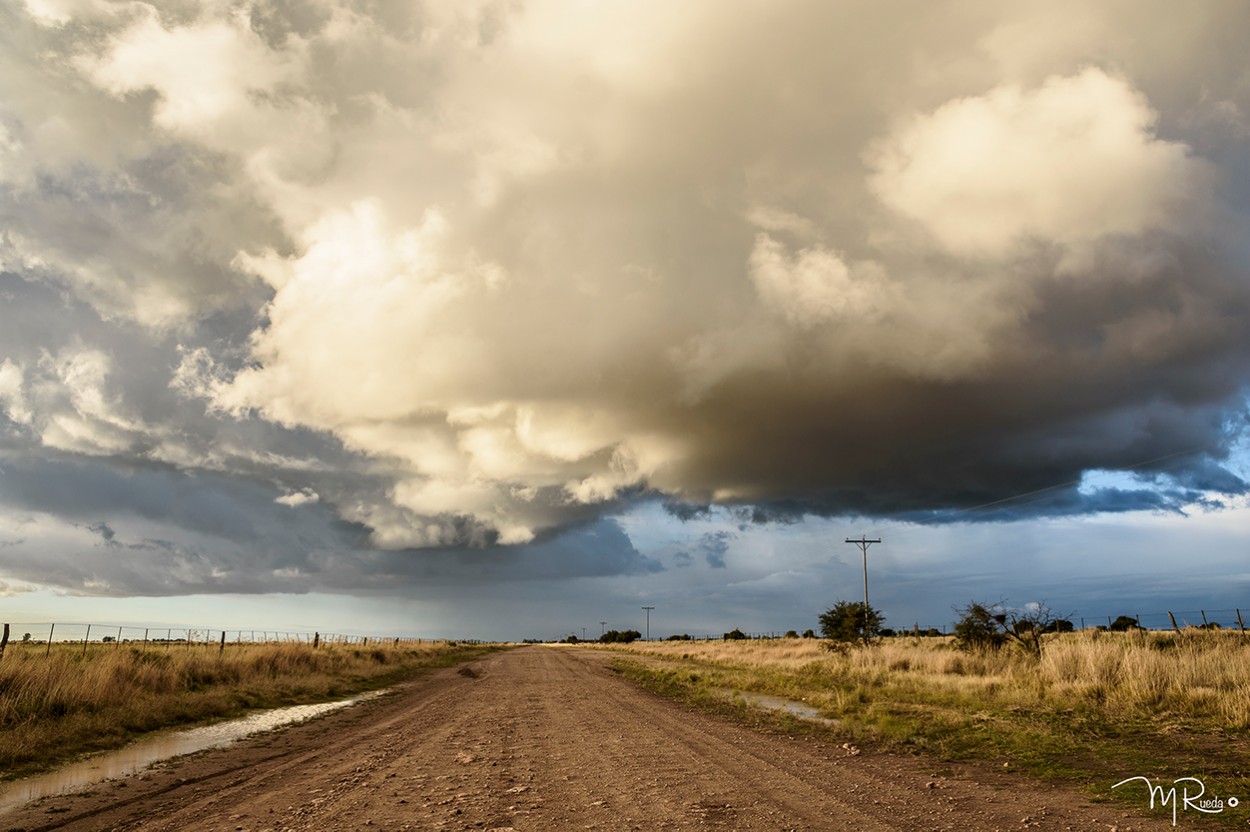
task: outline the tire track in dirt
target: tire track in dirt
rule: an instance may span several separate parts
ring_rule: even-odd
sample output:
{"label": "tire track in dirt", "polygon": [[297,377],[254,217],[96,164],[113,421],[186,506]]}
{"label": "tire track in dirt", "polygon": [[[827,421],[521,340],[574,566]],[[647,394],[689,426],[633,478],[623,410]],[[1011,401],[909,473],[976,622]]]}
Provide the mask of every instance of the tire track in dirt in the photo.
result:
{"label": "tire track in dirt", "polygon": [[351,829],[424,830],[707,829],[762,830],[990,830],[994,829],[1163,830],[1172,827],[1159,819],[1128,818],[1121,809],[1095,805],[1070,792],[997,777],[992,784],[935,775],[923,760],[867,753],[852,757],[835,743],[759,732],[682,708],[638,688],[606,669],[606,653],[532,646],[490,656],[459,670],[439,671],[390,696],[271,735],[175,761],[145,775],[103,785],[92,794],[46,800],[0,817],[0,828],[21,829],[284,832]]}

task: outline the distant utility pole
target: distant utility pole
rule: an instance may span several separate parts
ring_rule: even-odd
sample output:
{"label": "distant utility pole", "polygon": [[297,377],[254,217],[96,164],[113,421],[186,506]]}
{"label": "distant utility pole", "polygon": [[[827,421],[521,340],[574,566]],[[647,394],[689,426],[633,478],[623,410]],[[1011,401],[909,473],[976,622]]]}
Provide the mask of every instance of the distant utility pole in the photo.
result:
{"label": "distant utility pole", "polygon": [[656,607],[652,606],[645,606],[641,607],[646,611],[646,640],[649,641],[649,618],[650,612]]}
{"label": "distant utility pole", "polygon": [[581,628],[583,632],[582,640],[585,640],[586,634],[586,627],[581,627]]}
{"label": "distant utility pole", "polygon": [[863,555],[864,599],[864,615],[863,638],[866,645],[869,640],[869,602],[868,589],[867,550],[871,544],[883,542],[878,538],[869,540],[862,534],[859,540],[848,538],[844,542],[857,545],[861,548]]}
{"label": "distant utility pole", "polygon": [[606,621],[601,621],[601,635],[607,634],[606,633]]}

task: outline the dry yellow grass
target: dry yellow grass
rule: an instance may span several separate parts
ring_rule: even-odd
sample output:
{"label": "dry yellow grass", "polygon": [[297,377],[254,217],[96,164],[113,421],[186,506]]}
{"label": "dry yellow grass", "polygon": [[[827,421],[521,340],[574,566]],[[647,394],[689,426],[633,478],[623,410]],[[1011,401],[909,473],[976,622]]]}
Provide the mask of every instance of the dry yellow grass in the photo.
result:
{"label": "dry yellow grass", "polygon": [[831,728],[786,722],[785,730],[833,730],[846,739],[953,759],[977,760],[1075,784],[1102,798],[1130,799],[1109,789],[1127,776],[1150,775],[1166,779],[1198,775],[1214,795],[1250,793],[1244,762],[1250,755],[1250,641],[1237,632],[1191,630],[1180,633],[1073,633],[1047,637],[1040,658],[1011,648],[993,652],[963,652],[946,638],[889,638],[874,646],[830,652],[815,640],[635,643],[617,666],[628,676],[656,690],[702,707],[733,711],[751,720],[789,720],[782,715],[762,716],[742,699],[725,697],[726,690],[763,693],[800,701],[838,722]]}
{"label": "dry yellow grass", "polygon": [[722,685],[783,695],[797,692],[809,699],[844,699],[846,692],[858,690],[924,703],[1061,711],[1079,708],[1144,719],[1183,720],[1206,728],[1237,730],[1250,729],[1250,642],[1237,633],[1189,630],[1181,633],[1109,633],[1093,631],[1053,636],[1047,641],[1040,660],[1016,650],[969,653],[956,649],[949,638],[891,638],[871,647],[839,653],[825,650],[818,639],[737,641],[634,643],[625,649],[641,654],[699,665],[713,672]]}
{"label": "dry yellow grass", "polygon": [[449,664],[481,653],[484,648],[442,643],[368,647],[325,645],[314,651],[308,644],[228,645],[224,648],[145,645],[102,646],[84,650],[76,645],[57,645],[45,656],[45,646],[11,645],[0,662],[0,770],[6,777],[31,772],[83,752],[115,747],[135,734],[169,726],[234,715],[249,709],[324,700],[386,685],[424,667]]}

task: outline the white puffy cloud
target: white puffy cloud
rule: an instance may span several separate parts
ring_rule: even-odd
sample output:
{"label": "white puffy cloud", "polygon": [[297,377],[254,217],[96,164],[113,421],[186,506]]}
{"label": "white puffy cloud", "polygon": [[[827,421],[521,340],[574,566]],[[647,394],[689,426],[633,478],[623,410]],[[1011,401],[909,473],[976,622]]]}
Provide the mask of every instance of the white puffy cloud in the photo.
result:
{"label": "white puffy cloud", "polygon": [[275,498],[274,502],[278,504],[294,508],[299,506],[318,502],[320,498],[318,494],[310,489],[301,489],[303,490],[293,491]]}
{"label": "white puffy cloud", "polygon": [[0,403],[3,407],[5,415],[11,420],[20,424],[29,424],[32,415],[24,391],[24,374],[21,366],[6,358],[0,365]]}
{"label": "white puffy cloud", "polygon": [[750,260],[750,275],[763,301],[791,323],[801,327],[808,327],[861,315],[878,315],[889,299],[890,288],[874,263],[860,264],[854,274],[838,253],[818,246],[803,249],[794,256],[789,256],[783,245],[764,233],[758,235]]}
{"label": "white puffy cloud", "polygon": [[124,452],[143,442],[148,432],[147,425],[130,413],[128,406],[109,389],[109,377],[112,369],[109,357],[100,351],[91,349],[69,349],[55,356],[45,356],[40,368],[40,378],[32,382],[36,425],[43,445],[54,449],[92,455],[104,455]]}
{"label": "white puffy cloud", "polygon": [[887,205],[922,225],[946,250],[959,255],[1003,256],[1027,241],[1080,244],[1115,235],[1138,235],[1154,230],[1181,230],[1192,221],[1192,211],[1205,205],[1206,170],[1183,143],[1160,139],[1153,130],[1158,115],[1127,80],[1090,67],[1072,76],[1052,76],[1036,89],[1022,89],[1014,84],[996,87],[985,94],[954,99],[928,114],[913,117],[872,149],[867,158],[875,170],[870,185]]}
{"label": "white puffy cloud", "polygon": [[256,98],[298,74],[285,55],[270,50],[250,27],[247,18],[239,15],[227,20],[206,20],[193,25],[165,28],[154,7],[142,6],[138,21],[114,37],[102,57],[84,60],[83,67],[94,82],[118,96],[151,89],[159,94],[153,121],[166,129],[195,132],[198,128],[252,113]]}

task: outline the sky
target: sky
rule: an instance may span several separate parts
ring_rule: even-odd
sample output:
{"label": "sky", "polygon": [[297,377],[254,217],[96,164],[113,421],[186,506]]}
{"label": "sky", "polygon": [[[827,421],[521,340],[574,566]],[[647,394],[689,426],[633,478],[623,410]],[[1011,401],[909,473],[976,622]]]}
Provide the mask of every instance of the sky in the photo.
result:
{"label": "sky", "polygon": [[1245,3],[755,2],[371,2],[367,0],[13,0],[0,10],[0,619],[514,639],[646,627],[654,634],[805,629],[838,600],[862,598],[862,551],[845,539],[868,534],[872,601],[892,627],[943,626],[969,600],[1046,605],[1075,618],[1205,611],[1250,608],[1250,428],[1250,77],[1241,40],[1250,23]]}

